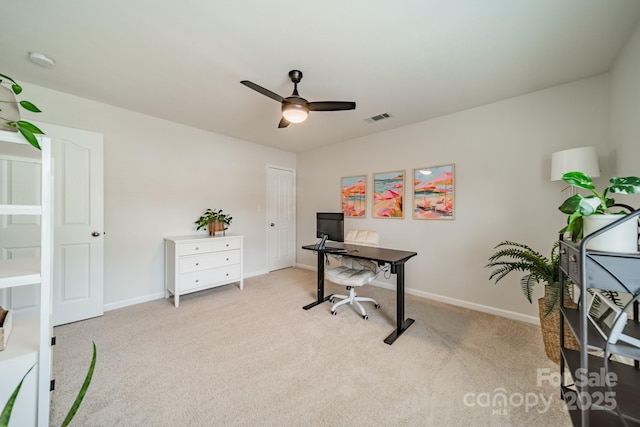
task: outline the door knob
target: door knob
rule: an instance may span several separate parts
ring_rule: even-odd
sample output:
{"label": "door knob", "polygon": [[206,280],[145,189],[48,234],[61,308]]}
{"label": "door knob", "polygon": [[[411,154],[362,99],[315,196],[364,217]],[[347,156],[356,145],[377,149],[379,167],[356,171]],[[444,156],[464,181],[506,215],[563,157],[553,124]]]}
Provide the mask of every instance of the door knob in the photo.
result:
{"label": "door knob", "polygon": [[99,237],[100,235],[100,233],[96,231],[95,231],[90,234],[94,237]]}

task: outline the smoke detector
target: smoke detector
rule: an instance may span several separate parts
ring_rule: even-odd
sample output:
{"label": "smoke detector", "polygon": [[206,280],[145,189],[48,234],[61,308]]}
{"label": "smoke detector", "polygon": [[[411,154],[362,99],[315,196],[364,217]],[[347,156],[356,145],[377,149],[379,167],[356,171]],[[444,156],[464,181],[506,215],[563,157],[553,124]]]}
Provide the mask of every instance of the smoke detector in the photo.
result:
{"label": "smoke detector", "polygon": [[55,62],[53,59],[42,53],[36,52],[31,52],[29,55],[29,59],[34,63],[40,66],[47,68],[52,68],[55,66]]}

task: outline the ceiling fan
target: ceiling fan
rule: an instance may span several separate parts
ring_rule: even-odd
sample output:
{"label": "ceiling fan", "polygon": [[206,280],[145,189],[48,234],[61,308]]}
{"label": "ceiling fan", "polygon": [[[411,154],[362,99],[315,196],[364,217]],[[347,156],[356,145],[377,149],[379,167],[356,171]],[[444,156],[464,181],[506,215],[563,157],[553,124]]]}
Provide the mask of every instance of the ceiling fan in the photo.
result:
{"label": "ceiling fan", "polygon": [[282,118],[279,123],[278,128],[285,128],[291,123],[299,123],[304,121],[307,117],[310,111],[326,111],[353,110],[356,106],[355,102],[330,101],[310,102],[300,96],[297,89],[297,85],[301,80],[303,76],[302,72],[298,70],[290,70],[289,76],[294,85],[294,89],[292,95],[285,98],[275,93],[256,84],[246,80],[241,81],[241,83],[252,89],[281,103],[282,105]]}

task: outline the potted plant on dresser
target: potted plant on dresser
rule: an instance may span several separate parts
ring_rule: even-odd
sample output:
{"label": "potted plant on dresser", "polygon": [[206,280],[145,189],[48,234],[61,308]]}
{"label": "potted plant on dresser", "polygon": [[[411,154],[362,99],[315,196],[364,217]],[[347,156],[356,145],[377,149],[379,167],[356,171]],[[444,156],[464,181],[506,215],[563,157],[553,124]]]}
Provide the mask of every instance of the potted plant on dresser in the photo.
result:
{"label": "potted plant on dresser", "polygon": [[233,220],[232,216],[224,213],[222,209],[218,210],[206,209],[204,212],[194,223],[198,225],[197,230],[207,228],[210,236],[215,236],[216,232],[222,231],[224,237],[226,231]]}
{"label": "potted plant on dresser", "polygon": [[[592,191],[587,197],[577,193],[565,200],[558,209],[569,216],[567,224],[559,233],[570,233],[572,242],[577,242],[586,236],[619,219],[628,212],[618,210],[614,199],[607,196],[612,193],[625,194],[635,194],[640,193],[640,178],[632,176],[628,177],[614,177],[609,180],[610,185],[600,192],[596,190],[591,178],[582,172],[577,171],[565,173],[561,179],[569,185]],[[592,239],[588,245],[588,249],[617,252],[638,252],[638,221],[627,221]],[[628,210],[634,210],[628,206]]]}
{"label": "potted plant on dresser", "polygon": [[[577,307],[572,298],[572,285],[570,280],[566,275],[564,281],[565,288],[561,293],[559,279],[560,269],[559,242],[554,242],[549,259],[527,245],[511,241],[503,241],[496,246],[497,251],[489,258],[489,262],[485,267],[494,268],[489,278],[497,283],[512,272],[520,272],[525,273],[520,280],[520,287],[527,300],[532,304],[532,296],[536,284],[543,283],[545,290],[544,297],[538,300],[539,316],[545,352],[552,361],[559,363],[560,359],[560,344],[559,327],[560,315],[559,310],[560,294],[564,295],[564,306]],[[565,323],[565,346],[574,349],[579,349],[578,343],[567,325]]]}

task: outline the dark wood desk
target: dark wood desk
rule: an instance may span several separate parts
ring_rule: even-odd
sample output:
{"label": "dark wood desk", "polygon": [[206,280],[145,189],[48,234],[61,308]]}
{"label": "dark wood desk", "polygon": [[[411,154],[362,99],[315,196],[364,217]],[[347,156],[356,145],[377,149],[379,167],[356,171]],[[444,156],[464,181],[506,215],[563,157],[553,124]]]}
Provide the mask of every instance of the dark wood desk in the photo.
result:
{"label": "dark wood desk", "polygon": [[332,295],[324,297],[324,261],[325,253],[330,253],[330,248],[339,248],[346,249],[348,253],[341,253],[340,255],[359,259],[368,260],[375,262],[380,266],[390,263],[391,269],[391,273],[396,275],[397,329],[386,338],[384,342],[390,345],[405,331],[414,323],[414,319],[409,318],[405,319],[404,276],[404,263],[417,254],[416,252],[404,251],[374,247],[356,245],[334,242],[330,242],[326,250],[319,250],[317,245],[306,245],[301,248],[317,252],[317,301],[302,307],[307,310],[328,300]]}

